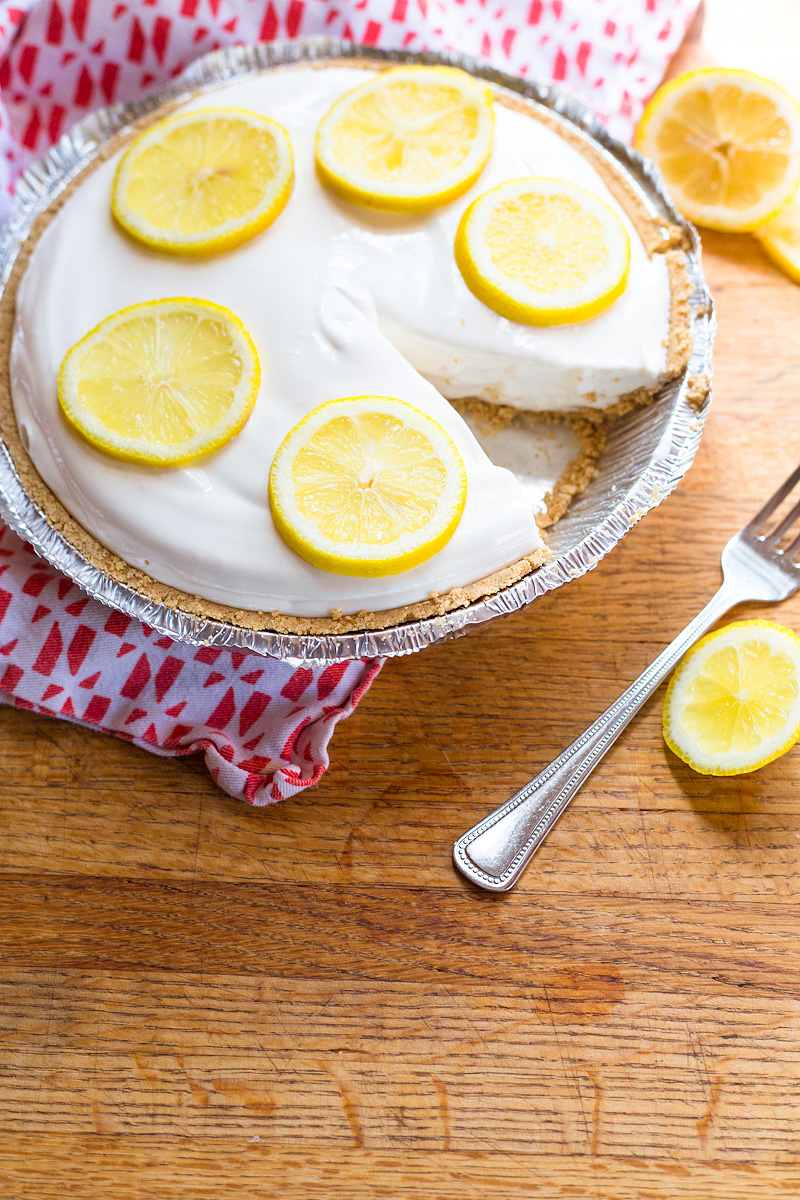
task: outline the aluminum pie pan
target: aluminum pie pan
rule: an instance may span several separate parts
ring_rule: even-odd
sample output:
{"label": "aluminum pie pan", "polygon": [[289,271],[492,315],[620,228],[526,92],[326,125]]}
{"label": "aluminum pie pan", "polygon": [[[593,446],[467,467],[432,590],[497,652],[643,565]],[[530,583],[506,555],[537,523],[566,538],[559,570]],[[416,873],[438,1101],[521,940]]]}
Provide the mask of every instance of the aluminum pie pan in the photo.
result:
{"label": "aluminum pie pan", "polygon": [[685,235],[687,273],[694,290],[690,298],[691,357],[684,376],[665,385],[654,402],[615,420],[597,465],[597,476],[547,535],[552,557],[531,575],[463,608],[380,630],[337,635],[296,635],[256,630],[199,616],[158,603],[109,576],[84,558],[51,524],[25,490],[6,445],[0,440],[0,516],[42,556],[96,599],[181,642],[250,651],[260,655],[321,666],[338,660],[409,655],[500,616],[519,611],[538,597],[592,570],[640,518],[674,489],[693,462],[710,402],[710,392],[699,410],[691,401],[688,381],[696,375],[711,379],[711,356],[715,326],[713,304],[703,276],[697,232],[675,209],[654,166],[608,133],[588,107],[557,87],[519,79],[457,52],[383,51],[335,38],[317,37],[224,49],[198,59],[169,87],[140,101],[101,108],[72,128],[48,153],[29,168],[18,183],[12,212],[0,235],[0,293],[6,287],[19,251],[37,218],[94,159],[108,140],[168,102],[182,102],[233,80],[281,66],[349,58],[376,62],[458,66],[572,125],[623,174],[651,215],[678,227]]}

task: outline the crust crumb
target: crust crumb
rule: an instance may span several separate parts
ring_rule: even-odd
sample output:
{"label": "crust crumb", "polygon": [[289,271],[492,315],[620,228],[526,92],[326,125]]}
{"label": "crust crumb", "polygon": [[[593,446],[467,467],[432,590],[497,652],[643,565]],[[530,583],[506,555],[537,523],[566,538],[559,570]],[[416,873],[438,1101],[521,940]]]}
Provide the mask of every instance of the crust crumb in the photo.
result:
{"label": "crust crumb", "polygon": [[600,422],[573,414],[568,414],[561,419],[571,427],[579,443],[579,453],[567,466],[550,493],[545,498],[545,512],[536,516],[540,531],[550,527],[564,515],[573,499],[582,493],[597,475],[597,461],[606,443],[610,421]]}
{"label": "crust crumb", "polygon": [[686,236],[681,228],[669,222],[657,223],[655,227],[659,240],[653,248],[653,253],[665,253],[671,250],[688,250],[689,246]]}
{"label": "crust crumb", "polygon": [[710,381],[707,375],[692,375],[688,377],[686,391],[686,399],[690,406],[696,411],[700,411],[704,405],[710,393]]}
{"label": "crust crumb", "polygon": [[669,377],[674,377],[683,373],[688,366],[692,351],[690,299],[694,289],[686,269],[686,259],[683,251],[669,250],[666,259],[669,277],[671,300],[669,341],[667,351],[666,372]]}
{"label": "crust crumb", "polygon": [[497,405],[482,399],[469,397],[448,401],[452,406],[461,414],[471,419],[480,431],[489,435],[493,435],[503,431],[519,417],[521,410],[512,405]]}

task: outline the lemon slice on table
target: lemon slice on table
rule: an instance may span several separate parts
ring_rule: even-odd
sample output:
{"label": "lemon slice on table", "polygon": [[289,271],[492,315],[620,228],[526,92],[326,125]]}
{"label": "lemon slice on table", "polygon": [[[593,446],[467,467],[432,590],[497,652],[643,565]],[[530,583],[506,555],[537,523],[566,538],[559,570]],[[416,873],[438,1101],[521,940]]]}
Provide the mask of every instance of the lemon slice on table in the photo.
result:
{"label": "lemon slice on table", "polygon": [[452,538],[465,506],[467,485],[465,468],[457,448],[441,424],[406,403],[393,397],[367,395],[334,400],[317,407],[291,430],[277,451],[270,473],[269,496],[276,527],[289,546],[314,566],[333,573],[355,576],[380,576],[398,573],[426,561]]}
{"label": "lemon slice on table", "polygon": [[324,183],[346,200],[373,208],[397,211],[425,211],[448,202],[465,192],[477,178],[490,155],[495,119],[490,87],[458,68],[409,66],[386,71],[339,98],[319,124],[316,139],[317,170]]}
{"label": "lemon slice on table", "polygon": [[135,305],[108,317],[69,350],[62,363],[58,379],[58,398],[65,417],[94,447],[113,457],[154,466],[172,466],[188,462],[222,447],[242,429],[252,411],[260,383],[260,364],[254,343],[237,317],[226,308],[200,299],[173,298]]}
{"label": "lemon slice on table", "polygon": [[135,238],[154,249],[173,254],[201,256],[228,250],[255,236],[273,222],[285,206],[292,188],[294,169],[290,138],[282,126],[258,113],[232,108],[196,110],[160,121],[137,138],[122,157],[116,172],[112,193],[112,210],[117,221]]}
{"label": "lemon slice on table", "polygon": [[603,200],[566,180],[531,178],[508,181],[482,194],[465,210],[455,240],[455,258],[467,286],[481,301],[504,317],[527,324],[548,325],[585,320],[603,311],[625,290],[630,266],[630,241],[623,223]]}
{"label": "lemon slice on table", "polygon": [[800,737],[800,638],[792,631],[764,619],[736,622],[703,638],[679,663],[667,689],[663,714],[663,737],[671,750],[698,773],[721,776],[752,772],[784,754]]}
{"label": "lemon slice on table", "polygon": [[800,283],[800,195],[796,195],[787,207],[765,225],[756,230],[756,235],[761,242],[767,254],[786,275],[795,282]]}
{"label": "lemon slice on table", "polygon": [[722,231],[743,231],[756,229],[785,207],[800,183],[800,109],[790,95],[771,81],[742,70],[712,68],[686,73],[658,90],[647,107],[638,128],[635,143],[637,148],[656,162],[679,210],[696,223]]}

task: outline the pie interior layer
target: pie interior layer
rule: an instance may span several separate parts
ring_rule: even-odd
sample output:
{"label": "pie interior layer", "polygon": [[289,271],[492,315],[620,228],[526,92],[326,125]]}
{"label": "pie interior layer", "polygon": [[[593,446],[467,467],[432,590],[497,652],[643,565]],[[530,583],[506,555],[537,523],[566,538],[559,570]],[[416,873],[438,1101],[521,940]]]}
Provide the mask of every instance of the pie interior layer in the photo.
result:
{"label": "pie interior layer", "polygon": [[[374,71],[351,61],[270,71],[203,93],[181,108],[232,106],[262,111],[287,127],[297,164],[293,195],[273,227],[232,252],[196,261],[156,254],[131,241],[113,222],[108,201],[115,167],[131,135],[119,135],[40,220],[22,251],[1,305],[9,368],[3,403],[3,432],[27,490],[72,545],[109,575],[160,603],[248,627],[300,633],[325,633],[386,626],[439,613],[494,592],[534,570],[548,555],[539,528],[568,498],[588,480],[598,441],[572,443],[565,427],[558,454],[542,440],[542,472],[537,478],[536,454],[523,473],[492,463],[492,443],[459,400],[560,415],[613,413],[652,396],[663,382],[685,370],[688,351],[688,287],[682,251],[673,231],[652,220],[622,175],[568,124],[500,93],[493,155],[473,189],[451,204],[423,216],[376,214],[338,200],[325,190],[314,172],[313,139],[318,122],[335,99]],[[297,420],[326,399],[369,393],[396,396],[429,413],[447,429],[462,455],[468,475],[468,504],[451,542],[425,563],[396,576],[372,579],[333,575],[310,566],[285,545],[274,528],[267,499],[267,475],[277,447]],[[103,318],[131,304],[182,294],[226,305],[242,319],[258,346],[264,376],[255,409],[243,431],[221,450],[187,467],[158,469],[119,462],[100,454],[67,427],[57,405],[56,375],[64,353]],[[593,321],[546,328],[522,326],[498,316],[467,291],[451,253],[458,219],[474,197],[503,180],[531,174],[568,178],[605,198],[628,228],[632,246],[631,275],[624,295]]]}

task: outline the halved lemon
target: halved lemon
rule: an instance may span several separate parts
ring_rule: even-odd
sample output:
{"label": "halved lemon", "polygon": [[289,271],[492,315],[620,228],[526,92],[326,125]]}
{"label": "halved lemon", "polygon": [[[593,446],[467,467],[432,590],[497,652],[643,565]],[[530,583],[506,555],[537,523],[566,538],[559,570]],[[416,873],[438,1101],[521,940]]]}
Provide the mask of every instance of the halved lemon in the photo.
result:
{"label": "halved lemon", "polygon": [[465,282],[478,299],[506,318],[527,324],[548,325],[578,321],[593,317],[609,306],[625,290],[630,266],[630,240],[624,225],[606,202],[576,185],[560,179],[530,178],[508,181],[482,194],[464,211],[455,240],[455,257]]}
{"label": "halved lemon", "polygon": [[292,549],[314,566],[333,573],[356,576],[380,576],[399,573],[426,561],[449,541],[461,518],[466,499],[467,481],[463,461],[452,439],[438,422],[401,400],[392,397],[367,395],[333,400],[314,409],[290,431],[277,451],[270,473],[269,498],[277,530]]}
{"label": "halved lemon", "polygon": [[710,68],[684,74],[658,90],[647,107],[636,132],[635,146],[657,163],[679,210],[696,223],[718,230],[741,231],[756,229],[785,207],[800,183],[800,109],[790,95],[769,80],[742,70]]}
{"label": "halved lemon", "polygon": [[228,250],[255,236],[274,221],[289,200],[294,174],[292,148],[286,129],[260,113],[233,108],[193,110],[161,121],[140,135],[124,154],[117,168],[112,191],[112,210],[116,219],[133,237],[152,248],[172,254],[202,256]]}
{"label": "halved lemon", "polygon": [[408,66],[386,71],[338,99],[321,121],[316,135],[316,163],[321,180],[344,199],[373,208],[397,211],[425,211],[458,197],[474,183],[490,155],[495,117],[489,86],[457,68]]}
{"label": "halved lemon", "polygon": [[243,428],[254,406],[260,382],[260,364],[254,343],[239,319],[226,308],[200,299],[174,298],[133,305],[107,318],[68,351],[61,365],[58,380],[58,398],[66,419],[96,448],[113,457],[154,466],[174,466],[194,460],[223,446]]}
{"label": "halved lemon", "polygon": [[800,195],[796,195],[789,205],[765,225],[756,230],[756,235],[761,242],[767,254],[786,275],[794,281],[800,283]]}
{"label": "halved lemon", "polygon": [[774,760],[791,748],[800,736],[800,638],[789,629],[763,619],[735,622],[703,638],[679,663],[667,689],[663,714],[663,736],[669,748],[698,773],[720,776],[750,773]]}

